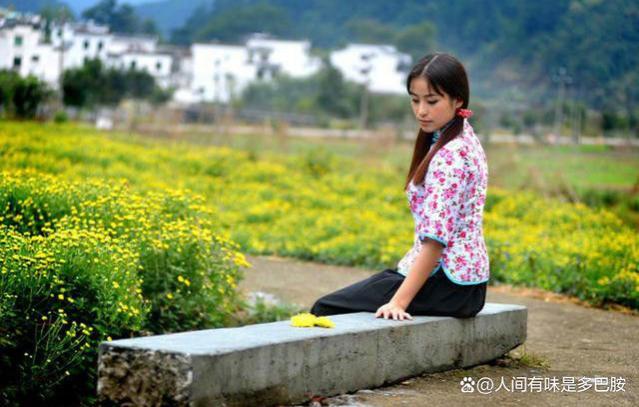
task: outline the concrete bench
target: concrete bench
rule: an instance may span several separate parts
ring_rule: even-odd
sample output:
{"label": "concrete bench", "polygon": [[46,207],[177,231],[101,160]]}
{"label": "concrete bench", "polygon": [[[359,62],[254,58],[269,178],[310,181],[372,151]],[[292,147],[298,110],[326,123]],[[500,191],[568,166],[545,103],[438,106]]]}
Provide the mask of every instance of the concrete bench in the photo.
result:
{"label": "concrete bench", "polygon": [[446,317],[414,316],[413,320],[396,321],[391,319],[375,318],[373,313],[364,312],[331,316],[336,328],[300,328],[290,326],[290,320],[229,328],[224,328],[112,341],[101,343],[98,367],[98,394],[102,404],[223,406],[242,405],[267,405],[305,402],[315,395],[330,396],[383,385],[416,375],[485,363],[503,355],[526,340],[527,308],[519,305],[487,303],[475,318],[461,319]]}

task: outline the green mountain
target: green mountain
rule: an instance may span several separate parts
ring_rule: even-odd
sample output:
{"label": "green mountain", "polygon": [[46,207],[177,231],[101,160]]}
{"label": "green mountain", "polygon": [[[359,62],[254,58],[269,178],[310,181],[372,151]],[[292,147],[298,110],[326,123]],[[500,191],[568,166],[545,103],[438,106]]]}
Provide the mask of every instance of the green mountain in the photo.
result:
{"label": "green mountain", "polygon": [[53,0],[0,0],[0,7],[12,9],[21,12],[29,12],[36,13],[40,11],[43,7],[50,6],[58,6],[64,3],[63,1]]}
{"label": "green mountain", "polygon": [[[557,96],[558,72],[563,71],[568,98],[577,99],[598,110],[633,111],[639,104],[639,3],[635,0],[458,0],[454,1],[440,0],[284,0],[161,0],[134,6],[136,14],[153,20],[161,32],[174,43],[186,45],[196,41],[218,40],[228,42],[241,42],[246,34],[256,31],[268,32],[283,38],[302,38],[311,40],[314,47],[326,50],[341,46],[348,42],[392,43],[415,57],[437,50],[453,53],[462,59],[469,71],[473,94],[485,98],[492,98],[499,95],[511,105],[547,104]],[[0,0],[0,6],[14,5],[17,10],[35,11],[43,6],[63,2],[59,0]],[[66,0],[70,3],[90,0]]]}
{"label": "green mountain", "polygon": [[183,25],[186,20],[192,15],[197,8],[203,5],[213,4],[212,0],[192,0],[188,1],[180,0],[163,0],[157,1],[149,2],[135,6],[136,14],[144,18],[148,18],[153,20],[159,30],[165,37],[169,37],[171,32]]}
{"label": "green mountain", "polygon": [[[556,94],[558,71],[563,70],[569,96],[586,102],[596,109],[627,110],[639,105],[639,3],[635,0],[540,0],[532,1],[510,0],[397,0],[392,2],[385,0],[268,0],[217,0],[216,6],[209,9],[198,9],[172,37],[174,42],[185,43],[210,40],[239,41],[250,31],[266,31],[285,38],[309,38],[315,47],[330,48],[354,41],[399,42],[402,33],[423,32],[423,54],[435,50],[450,52],[462,58],[469,70],[475,93],[487,97],[506,91],[510,102],[543,103]],[[432,24],[434,41],[430,41],[425,23]],[[412,37],[413,46],[421,40]]]}

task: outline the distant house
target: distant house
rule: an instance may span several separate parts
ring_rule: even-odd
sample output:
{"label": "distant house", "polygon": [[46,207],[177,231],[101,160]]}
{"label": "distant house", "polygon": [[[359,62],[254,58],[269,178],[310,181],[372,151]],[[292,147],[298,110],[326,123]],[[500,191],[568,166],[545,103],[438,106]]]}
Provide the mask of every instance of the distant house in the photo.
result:
{"label": "distant house", "polygon": [[129,69],[145,70],[155,78],[156,82],[160,87],[165,88],[176,85],[172,77],[175,70],[174,65],[174,56],[172,51],[159,47],[157,38],[153,36],[143,35],[132,35],[112,34],[110,39],[106,62],[109,66],[124,70]]}
{"label": "distant house", "polygon": [[191,92],[179,92],[180,97],[183,101],[192,100],[227,102],[233,97],[239,95],[248,84],[253,81],[271,81],[279,72],[295,77],[304,77],[316,72],[320,67],[322,61],[310,55],[310,43],[306,41],[295,41],[274,39],[260,33],[249,36],[244,45],[235,45],[215,43],[196,43],[191,46],[192,64],[192,81]]}
{"label": "distant house", "polygon": [[[47,34],[40,16],[16,13],[0,9],[0,69],[12,69],[24,76],[33,74],[57,88],[62,70],[81,66],[87,59],[98,58],[108,66],[120,69],[142,69],[152,75],[161,88],[174,87],[174,101],[187,104],[205,101],[226,103],[238,96],[252,81],[272,81],[279,73],[299,78],[314,74],[322,67],[320,58],[312,55],[310,41],[277,39],[263,33],[253,33],[240,45],[216,43],[196,43],[187,48],[160,46],[156,37],[144,35],[127,35],[111,33],[107,27],[96,24],[91,21],[53,25]],[[380,93],[404,93],[404,78],[411,62],[410,56],[400,53],[391,45],[361,44],[348,44],[345,48],[331,52],[329,61],[349,80],[368,85],[369,91]]]}
{"label": "distant house", "polygon": [[397,94],[406,93],[405,82],[407,71],[410,67],[411,59],[410,55],[401,53],[392,45],[360,44],[352,43],[340,50],[331,52],[330,57],[331,64],[341,71],[346,79],[363,84],[367,83],[370,91],[378,93],[390,93]]}
{"label": "distant house", "polygon": [[123,69],[135,68],[145,70],[155,78],[159,86],[166,87],[174,84],[171,75],[175,71],[173,55],[169,51],[159,50],[156,37],[122,35],[110,33],[108,27],[96,24],[91,21],[52,25],[47,35],[41,16],[14,13],[0,18],[0,68],[16,70],[21,76],[33,75],[47,82],[54,88],[59,86],[60,75],[63,70],[82,66],[89,59],[99,58],[105,65]]}
{"label": "distant house", "polygon": [[95,58],[103,60],[107,58],[108,51],[110,47],[112,36],[109,32],[108,27],[95,24],[91,21],[76,23],[67,23],[60,25],[53,25],[51,31],[51,36],[50,40],[56,52],[60,53],[59,58],[63,59],[64,69],[75,68],[83,65],[86,60]]}
{"label": "distant house", "polygon": [[59,58],[53,45],[45,40],[42,30],[42,26],[39,16],[24,16],[16,14],[0,19],[0,69],[12,69],[22,76],[34,75],[53,84],[58,80],[60,69]]}
{"label": "distant house", "polygon": [[206,44],[198,43],[191,45],[192,65],[191,100],[223,102],[228,102],[233,96],[238,95],[245,86],[256,77],[256,66],[247,63],[248,59],[248,52],[245,46],[210,43]]}
{"label": "distant house", "polygon": [[284,73],[293,77],[305,77],[311,75],[316,72],[321,68],[321,60],[317,57],[313,57],[310,52],[311,46],[310,41],[299,41],[274,39],[263,33],[256,33],[248,38],[245,44],[249,54],[248,62],[257,66],[257,73],[258,79],[270,77],[279,72]]}

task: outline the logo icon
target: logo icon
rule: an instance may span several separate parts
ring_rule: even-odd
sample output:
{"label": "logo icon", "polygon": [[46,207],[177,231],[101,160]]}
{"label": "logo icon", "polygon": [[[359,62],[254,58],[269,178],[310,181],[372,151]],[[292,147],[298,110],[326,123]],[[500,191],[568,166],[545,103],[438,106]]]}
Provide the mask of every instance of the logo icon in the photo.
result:
{"label": "logo icon", "polygon": [[464,393],[471,393],[475,391],[475,381],[471,378],[473,377],[465,377],[460,381],[461,391]]}

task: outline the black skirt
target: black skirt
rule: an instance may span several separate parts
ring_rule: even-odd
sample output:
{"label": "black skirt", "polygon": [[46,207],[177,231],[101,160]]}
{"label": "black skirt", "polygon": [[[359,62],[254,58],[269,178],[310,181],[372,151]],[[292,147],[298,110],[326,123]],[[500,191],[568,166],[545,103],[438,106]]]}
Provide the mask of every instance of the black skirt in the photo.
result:
{"label": "black skirt", "polygon": [[[465,318],[474,317],[484,307],[487,287],[487,282],[470,285],[460,285],[451,281],[440,266],[429,277],[409,305],[405,311],[411,315],[434,316],[450,316],[458,318]],[[384,270],[365,279],[326,295],[318,299],[312,307],[310,312],[317,316],[321,316],[359,312],[375,312],[383,305],[389,302],[403,281],[405,277],[394,268]]]}

